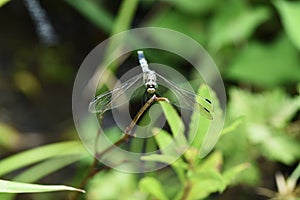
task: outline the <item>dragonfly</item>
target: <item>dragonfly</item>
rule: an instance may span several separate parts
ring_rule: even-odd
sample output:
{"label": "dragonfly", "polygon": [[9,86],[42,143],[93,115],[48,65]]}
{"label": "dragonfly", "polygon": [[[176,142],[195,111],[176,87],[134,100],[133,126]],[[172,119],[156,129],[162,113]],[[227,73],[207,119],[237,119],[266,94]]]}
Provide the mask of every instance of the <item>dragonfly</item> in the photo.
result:
{"label": "dragonfly", "polygon": [[173,83],[163,76],[150,69],[147,61],[142,50],[137,52],[140,66],[143,72],[126,81],[122,83],[118,86],[112,90],[103,93],[93,98],[89,105],[89,111],[93,113],[102,113],[108,110],[113,109],[120,106],[126,102],[120,100],[131,91],[136,89],[137,86],[144,85],[146,95],[151,96],[156,95],[157,92],[160,85],[165,87],[173,93],[177,97],[169,99],[168,97],[169,102],[177,107],[193,111],[195,108],[205,117],[212,120],[213,118],[212,112],[213,112],[212,102],[208,99],[196,94],[196,93],[182,88]]}

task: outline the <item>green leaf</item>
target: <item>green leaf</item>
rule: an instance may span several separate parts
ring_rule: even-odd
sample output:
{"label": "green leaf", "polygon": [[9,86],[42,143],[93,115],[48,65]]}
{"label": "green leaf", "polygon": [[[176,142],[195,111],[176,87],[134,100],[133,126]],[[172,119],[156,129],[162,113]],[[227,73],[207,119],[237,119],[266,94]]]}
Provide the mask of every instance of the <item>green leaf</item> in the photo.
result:
{"label": "green leaf", "polygon": [[159,147],[159,149],[163,154],[161,155],[155,154],[147,156],[143,156],[142,158],[143,160],[154,161],[162,162],[167,164],[172,165],[172,167],[176,168],[177,171],[186,168],[186,164],[184,162],[180,157],[183,152],[181,151],[185,149],[182,149],[178,148],[178,146],[174,141],[170,134],[162,129],[154,129],[155,134],[154,135],[156,142]]}
{"label": "green leaf", "polygon": [[169,133],[165,131],[162,129],[153,129],[155,137],[155,139],[158,145],[160,150],[163,154],[164,155],[150,155],[146,157],[143,157],[143,159],[148,160],[157,161],[165,163],[170,164],[176,172],[182,182],[185,178],[184,175],[184,171],[182,170],[186,169],[186,166],[184,162],[181,157],[180,157],[183,152],[187,146],[185,146],[182,148],[176,144],[176,143]]}
{"label": "green leaf", "polygon": [[137,183],[135,175],[131,173],[127,173],[121,172],[115,170],[111,170],[104,173],[99,173],[94,177],[90,180],[89,185],[86,196],[86,199],[95,200],[103,199],[104,200],[113,200],[117,199],[128,200],[136,199],[137,189]]}
{"label": "green leaf", "polygon": [[199,158],[199,149],[193,147],[189,147],[184,153],[184,157],[187,161],[189,164],[193,165],[198,162],[200,161]]}
{"label": "green leaf", "polygon": [[169,165],[175,166],[176,168],[187,169],[188,166],[187,165],[182,159],[178,159],[178,157],[167,155],[161,154],[163,155],[157,154],[151,154],[153,155],[142,156],[141,159],[147,161],[152,161],[165,163]]}
{"label": "green leaf", "polygon": [[36,182],[38,180],[58,170],[82,159],[82,156],[74,155],[76,156],[67,156],[55,158],[50,159],[36,165],[28,169],[13,179],[15,181],[30,183]]}
{"label": "green leaf", "polygon": [[157,145],[155,139],[156,138],[150,137],[152,138],[148,138],[147,137],[146,142],[145,152],[153,152],[157,150]]}
{"label": "green leaf", "polygon": [[249,163],[244,163],[239,165],[238,165],[234,167],[232,167],[228,169],[223,173],[223,177],[226,184],[227,185],[231,184],[232,180],[234,180],[239,174],[250,166]]}
{"label": "green leaf", "polygon": [[[113,35],[126,30],[130,29],[130,26],[132,23],[133,18],[139,2],[138,0],[123,0],[121,4],[116,18],[114,21],[111,33],[109,34]],[[119,50],[124,46],[121,44],[126,43],[126,42],[124,38],[118,37],[112,37],[105,52],[105,56],[103,60],[104,65],[109,63],[108,62],[110,58],[110,56],[114,53],[118,53],[118,49]],[[121,65],[117,62],[113,62],[115,63],[109,65],[109,69],[113,72]]]}
{"label": "green leaf", "polygon": [[300,108],[300,97],[291,98],[281,90],[275,90],[267,92],[260,94],[252,94],[249,92],[237,89],[232,89],[230,92],[231,100],[229,104],[229,115],[234,118],[244,116],[245,120],[245,123],[253,123],[270,125],[277,128],[282,128],[286,126]]}
{"label": "green leaf", "polygon": [[175,5],[178,10],[185,12],[188,14],[191,14],[198,15],[202,13],[207,12],[213,9],[217,2],[217,0],[204,1],[198,0],[188,0],[190,1],[182,0],[163,0],[165,3],[166,1],[169,3]]}
{"label": "green leaf", "polygon": [[141,159],[147,161],[152,161],[165,163],[169,165],[170,165],[175,162],[178,158],[178,157],[173,156],[169,155],[161,154],[163,155],[157,154],[151,154],[153,155],[142,156]]}
{"label": "green leaf", "polygon": [[37,162],[57,156],[74,155],[83,155],[87,154],[86,150],[83,148],[82,144],[78,141],[71,141],[67,142],[62,142],[43,146],[28,150],[9,157],[2,160],[1,159],[0,166],[0,176],[29,165],[33,164]]}
{"label": "green leaf", "polygon": [[276,111],[270,120],[272,126],[279,128],[285,127],[300,109],[300,96],[298,96],[292,99],[286,95],[282,94],[281,95],[279,91],[276,97],[276,92],[274,95],[274,102],[275,100],[278,104],[273,106],[276,106],[275,112]]}
{"label": "green leaf", "polygon": [[297,183],[297,182],[300,177],[300,163],[299,163],[295,170],[292,173],[288,178],[287,180],[287,184],[289,187],[289,188],[293,189],[297,188],[295,187]]}
{"label": "green leaf", "polygon": [[295,46],[300,50],[300,29],[299,25],[300,13],[300,2],[298,1],[283,1],[279,0],[281,1],[272,1],[279,12],[285,31]]}
{"label": "green leaf", "polygon": [[[211,120],[208,119],[203,116],[195,109],[196,110],[192,113],[191,120],[189,124],[189,135],[188,133],[189,144],[190,142],[194,148],[200,149],[200,148],[203,143],[204,138],[208,130],[211,123]],[[201,85],[199,86],[197,94],[208,99],[211,99],[211,93],[209,90],[208,86],[204,85]],[[214,104],[213,106],[215,107],[216,105]]]}
{"label": "green leaf", "polygon": [[10,1],[11,0],[0,0],[0,7],[1,7]]}
{"label": "green leaf", "polygon": [[33,97],[37,96],[41,91],[42,89],[41,85],[37,78],[30,72],[25,70],[19,70],[13,74],[13,78],[15,86],[22,92],[27,96],[32,98]]}
{"label": "green leaf", "polygon": [[184,130],[185,128],[181,118],[180,117],[175,109],[168,103],[160,101],[160,105],[161,105],[168,123],[170,125],[171,131],[175,140],[179,145],[184,147],[188,146],[188,143],[186,138],[184,134]]}
{"label": "green leaf", "polygon": [[[148,26],[154,27],[158,27],[170,29],[184,34],[201,43],[205,43],[205,30],[200,20],[199,22],[199,17],[191,17],[187,15],[183,15],[181,12],[176,12],[172,9],[162,9],[156,16],[152,18],[150,22],[147,23]],[[163,46],[167,46],[171,49],[176,49],[180,48],[183,51],[190,51],[186,45],[183,45],[183,41],[177,40],[176,37],[170,37],[166,35],[158,34],[160,35],[153,35],[154,39]]]}
{"label": "green leaf", "polygon": [[221,135],[224,135],[233,131],[237,129],[238,126],[244,122],[244,117],[242,116],[240,117],[239,117],[236,119],[230,124],[223,129]]}
{"label": "green leaf", "polygon": [[291,137],[289,137],[283,134],[275,134],[273,133],[271,137],[268,138],[260,143],[260,147],[262,154],[271,160],[279,161],[285,164],[289,165],[293,163],[298,160],[299,160],[300,156],[300,151],[299,153],[300,146],[300,142]]}
{"label": "green leaf", "polygon": [[233,60],[226,73],[227,77],[233,80],[258,86],[267,88],[272,87],[279,85],[283,83],[294,83],[300,81],[300,71],[299,64],[298,53],[286,37],[282,36],[277,39],[279,40],[267,45],[254,42],[251,43],[237,54]]}
{"label": "green leaf", "polygon": [[[77,161],[82,159],[82,156],[76,156],[68,156],[64,157],[52,158],[36,165],[30,168],[23,172],[19,175],[13,178],[13,181],[31,183],[35,182],[44,177],[64,167]],[[0,194],[0,199],[4,199],[8,200],[10,199],[14,199],[15,194],[9,194],[5,193],[7,194]]]}
{"label": "green leaf", "polygon": [[65,2],[66,2],[77,10],[92,23],[99,28],[103,30],[107,33],[109,33],[112,29],[113,22],[113,18],[110,13],[107,12],[106,9],[92,1],[80,0],[65,0]]}
{"label": "green leaf", "polygon": [[123,0],[121,6],[120,4],[120,9],[118,12],[117,18],[116,18],[113,29],[111,35],[113,35],[120,32],[125,31],[129,29],[134,16],[136,10],[139,2],[138,0]]}
{"label": "green leaf", "polygon": [[155,139],[157,144],[158,145],[161,152],[166,155],[176,156],[179,154],[177,153],[176,152],[176,145],[174,139],[169,133],[162,129],[160,129],[154,128],[153,130]]}
{"label": "green leaf", "polygon": [[[256,7],[253,9],[249,8],[245,5],[243,5],[243,1],[230,1],[226,2],[226,6],[222,7],[218,12],[214,19],[210,28],[210,37],[208,47],[213,51],[217,51],[224,46],[231,44],[235,44],[240,42],[249,38],[254,31],[257,26],[268,19],[270,16],[269,10],[265,7]],[[227,8],[230,7],[230,9]]]}
{"label": "green leaf", "polygon": [[218,171],[220,166],[223,164],[223,160],[222,153],[220,151],[216,151],[208,156],[207,158],[203,160],[199,166],[198,165],[197,171],[214,170]]}
{"label": "green leaf", "polygon": [[146,192],[152,195],[156,199],[163,200],[167,200],[168,198],[164,192],[164,190],[160,182],[156,179],[152,177],[146,177],[142,179],[139,184],[139,187],[141,191]]}
{"label": "green leaf", "polygon": [[219,173],[214,170],[206,170],[193,176],[191,180],[192,182],[192,187],[190,191],[189,195],[187,199],[202,199],[209,196],[211,194],[217,192],[222,192],[225,188],[226,186],[224,181],[220,173]]}
{"label": "green leaf", "polygon": [[241,163],[251,163],[251,167],[234,179],[235,183],[242,181],[252,185],[257,183],[259,179],[259,170],[257,167],[256,163],[258,156],[263,156],[268,159],[290,164],[300,159],[299,150],[300,146],[299,141],[287,133],[287,128],[291,121],[299,110],[299,97],[291,97],[281,90],[273,90],[255,94],[241,89],[231,89],[229,92],[230,99],[228,109],[227,118],[230,120],[236,119],[243,115],[244,121],[237,129],[233,130],[233,134],[226,134],[221,137],[216,147],[223,152],[225,161],[224,166],[228,170]]}
{"label": "green leaf", "polygon": [[182,158],[178,157],[171,156],[167,155],[163,155],[153,154],[155,155],[144,156],[140,159],[148,161],[153,161],[165,163],[171,165],[171,166],[176,173],[176,174],[181,182],[184,183],[186,180],[186,170],[188,169],[188,165],[184,162]]}
{"label": "green leaf", "polygon": [[[287,134],[286,129],[290,121],[300,109],[300,102],[299,97],[291,98],[281,90],[275,90],[258,94],[254,94],[241,90],[234,89],[230,91],[231,101],[229,105],[229,116],[234,118],[243,115],[246,121],[240,126],[239,131],[246,134],[249,144],[243,144],[245,148],[249,148],[248,145],[255,145],[261,153],[261,154],[270,159],[279,161],[288,164],[296,161],[300,156],[299,147],[300,149],[300,142]],[[242,144],[243,139],[241,134],[234,136],[241,139],[236,141],[235,148],[241,148],[243,147],[238,145]],[[240,149],[237,151],[246,153],[247,149],[242,150]]]}
{"label": "green leaf", "polygon": [[0,122],[0,147],[5,148],[12,149],[16,147],[17,147],[18,143],[19,143],[21,138],[20,134],[16,129],[11,126],[7,124],[3,123]]}
{"label": "green leaf", "polygon": [[66,190],[71,191],[76,191],[84,193],[86,192],[83,190],[67,186],[61,185],[46,185],[32,184],[16,182],[8,181],[4,180],[0,180],[0,193],[34,193],[45,192],[62,191]]}
{"label": "green leaf", "polygon": [[189,125],[189,132],[188,136],[189,138],[189,142],[195,148],[199,149],[199,157],[202,158],[206,156],[212,149],[218,140],[221,133],[221,129],[223,126],[224,121],[223,117],[223,110],[221,109],[219,101],[216,94],[209,87],[205,85],[201,85],[198,90],[197,94],[205,98],[210,99],[212,103],[211,110],[213,110],[213,120],[210,120],[200,115],[196,108],[194,112],[193,112],[190,124]]}

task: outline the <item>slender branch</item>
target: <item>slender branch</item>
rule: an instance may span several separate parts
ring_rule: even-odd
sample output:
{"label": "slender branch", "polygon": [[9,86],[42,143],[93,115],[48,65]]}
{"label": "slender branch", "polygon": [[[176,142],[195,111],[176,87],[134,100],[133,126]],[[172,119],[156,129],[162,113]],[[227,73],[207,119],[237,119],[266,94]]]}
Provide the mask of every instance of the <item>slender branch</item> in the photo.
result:
{"label": "slender branch", "polygon": [[[95,144],[94,151],[96,155],[98,151],[98,144],[97,146],[100,137],[101,131],[100,127],[97,132],[97,134],[95,140]],[[103,118],[103,113],[100,113],[98,117],[99,119],[99,125],[101,128],[102,124]]]}
{"label": "slender branch", "polygon": [[182,197],[181,196],[180,200],[184,200],[188,199],[189,194],[192,188],[192,185],[190,181],[187,181],[185,185],[184,186]]}
{"label": "slender branch", "polygon": [[[131,137],[135,137],[131,133],[132,130],[140,118],[143,114],[154,102],[159,101],[164,101],[169,102],[167,98],[162,97],[158,97],[154,94],[143,106],[139,111],[126,129],[125,129],[122,137],[112,145],[107,148],[101,152],[97,153],[97,141],[95,147],[95,155],[93,163],[92,163],[87,174],[81,182],[79,186],[79,188],[85,188],[89,180],[94,177],[97,173],[107,168],[103,167],[105,168],[97,168],[98,160],[100,158],[105,154],[111,150],[116,146],[119,146],[124,143],[128,141]],[[79,193],[72,193],[74,194],[69,196],[69,200],[74,200],[78,199],[79,195]],[[101,132],[99,130],[96,136],[96,141],[100,139],[99,138]],[[99,118],[100,120],[100,124],[102,121],[102,113]]]}
{"label": "slender branch", "polygon": [[96,158],[100,158],[101,157],[106,153],[112,149],[116,146],[118,146],[125,142],[126,142],[134,135],[131,135],[131,132],[133,128],[136,124],[145,111],[156,101],[158,101],[158,98],[155,96],[157,95],[153,95],[143,106],[135,116],[134,118],[129,125],[125,130],[123,134],[124,134],[122,138],[121,138],[112,145],[110,146],[106,149],[101,152],[96,154]]}
{"label": "slender branch", "polygon": [[155,96],[157,95],[153,95],[139,111],[131,122],[129,126],[125,129],[125,134],[130,135],[131,133],[131,131],[136,124],[139,119],[143,114],[154,102],[154,101],[158,101],[158,97]]}

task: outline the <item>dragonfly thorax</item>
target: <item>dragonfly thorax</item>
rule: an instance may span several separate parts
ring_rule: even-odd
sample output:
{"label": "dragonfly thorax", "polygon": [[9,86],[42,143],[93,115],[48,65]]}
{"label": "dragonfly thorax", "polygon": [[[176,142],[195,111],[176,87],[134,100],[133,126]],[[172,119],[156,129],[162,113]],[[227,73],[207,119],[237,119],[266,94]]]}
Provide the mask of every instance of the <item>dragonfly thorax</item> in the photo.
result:
{"label": "dragonfly thorax", "polygon": [[148,93],[153,94],[155,92],[157,85],[157,80],[155,72],[151,70],[147,71],[149,72],[144,73],[143,79],[144,81],[144,85],[146,86],[147,90]]}

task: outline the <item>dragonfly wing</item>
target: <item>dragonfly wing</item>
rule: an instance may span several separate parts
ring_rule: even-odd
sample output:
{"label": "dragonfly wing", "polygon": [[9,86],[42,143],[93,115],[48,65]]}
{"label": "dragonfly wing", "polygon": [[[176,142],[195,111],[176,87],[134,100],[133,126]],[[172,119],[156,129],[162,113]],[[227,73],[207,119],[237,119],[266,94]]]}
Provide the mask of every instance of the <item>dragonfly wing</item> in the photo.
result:
{"label": "dragonfly wing", "polygon": [[142,74],[139,74],[121,84],[114,89],[106,92],[97,96],[90,102],[89,107],[89,111],[93,113],[102,112],[118,107],[128,102],[130,98],[130,97],[126,96],[129,94],[133,94],[134,90],[141,86],[142,82]]}
{"label": "dragonfly wing", "polygon": [[207,118],[209,119],[213,119],[212,112],[213,112],[213,108],[210,100],[207,99],[200,96],[195,93],[179,87],[175,84],[168,80],[164,77],[161,75],[156,73],[158,80],[159,84],[160,84],[168,88],[171,92],[175,94],[175,96],[171,96],[171,99],[169,99],[171,103],[177,106],[185,109],[192,110],[195,108],[195,103],[197,103],[196,106],[201,114]]}

